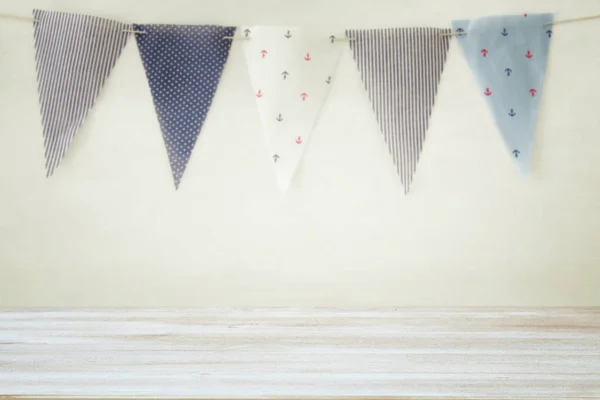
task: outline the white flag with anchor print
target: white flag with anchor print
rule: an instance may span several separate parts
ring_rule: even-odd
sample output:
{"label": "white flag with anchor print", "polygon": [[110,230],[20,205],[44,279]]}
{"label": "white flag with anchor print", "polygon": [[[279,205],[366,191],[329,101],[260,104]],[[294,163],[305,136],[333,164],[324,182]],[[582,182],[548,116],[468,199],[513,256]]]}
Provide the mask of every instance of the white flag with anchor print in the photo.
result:
{"label": "white flag with anchor print", "polygon": [[334,81],[339,59],[344,48],[344,43],[336,40],[336,36],[344,37],[343,32],[337,33],[325,28],[274,27],[254,26],[240,29],[241,34],[251,39],[244,42],[246,59],[268,149],[279,186],[283,192],[287,189],[302,157],[304,150]]}

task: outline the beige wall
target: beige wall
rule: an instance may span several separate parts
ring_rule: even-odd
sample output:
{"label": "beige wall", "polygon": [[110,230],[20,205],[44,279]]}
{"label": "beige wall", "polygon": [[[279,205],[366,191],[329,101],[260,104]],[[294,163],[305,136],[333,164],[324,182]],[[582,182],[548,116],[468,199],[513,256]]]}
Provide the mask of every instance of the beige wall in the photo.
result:
{"label": "beige wall", "polygon": [[[261,131],[241,48],[234,45],[217,95],[179,191],[174,192],[166,154],[135,40],[129,42],[98,103],[54,177],[45,179],[31,27],[27,22],[0,20],[0,300],[2,305],[72,306],[281,306],[524,305],[600,305],[600,73],[600,20],[556,26],[554,34],[531,176],[523,178],[512,163],[458,46],[452,42],[422,156],[410,194],[405,196],[372,113],[349,50],[342,56],[338,77],[291,190],[283,197],[278,191]],[[386,1],[382,0],[290,1],[102,1],[0,0],[1,11],[28,15],[32,7],[88,13],[134,22],[195,23],[333,24],[339,27],[450,26],[450,19],[492,14],[557,11],[557,20],[600,13],[600,4],[594,0],[508,0],[501,2],[470,0]]]}

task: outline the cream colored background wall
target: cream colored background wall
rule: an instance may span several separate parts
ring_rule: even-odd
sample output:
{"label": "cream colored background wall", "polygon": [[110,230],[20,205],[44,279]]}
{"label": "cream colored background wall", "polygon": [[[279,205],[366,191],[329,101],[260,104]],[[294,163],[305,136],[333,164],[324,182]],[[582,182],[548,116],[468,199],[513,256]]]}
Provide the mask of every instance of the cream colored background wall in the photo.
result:
{"label": "cream colored background wall", "polygon": [[[531,177],[522,178],[512,163],[457,44],[452,42],[427,137],[410,195],[405,196],[370,107],[349,49],[343,54],[337,78],[291,190],[283,197],[278,191],[260,127],[240,45],[235,43],[216,97],[179,191],[174,191],[166,154],[135,40],[129,42],[97,104],[53,178],[45,179],[31,24],[0,19],[0,298],[2,305],[71,306],[392,306],[415,305],[600,305],[600,111],[600,20],[555,27]],[[449,28],[451,19],[492,14],[555,11],[560,19],[600,13],[600,4],[594,0],[505,0],[316,1],[221,0],[217,1],[100,1],[0,0],[1,11],[30,16],[32,7],[93,14],[129,22],[247,24],[332,24],[343,28],[429,25]]]}

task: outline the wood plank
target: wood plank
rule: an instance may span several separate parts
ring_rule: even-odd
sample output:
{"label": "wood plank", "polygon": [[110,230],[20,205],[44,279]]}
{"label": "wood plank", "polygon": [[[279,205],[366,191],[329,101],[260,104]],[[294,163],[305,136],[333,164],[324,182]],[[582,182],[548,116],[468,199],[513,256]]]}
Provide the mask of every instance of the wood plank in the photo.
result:
{"label": "wood plank", "polygon": [[600,308],[511,308],[380,309],[374,310],[337,309],[87,309],[3,310],[0,314],[0,395],[13,396],[90,397],[95,396],[118,397],[207,398],[364,397],[429,398],[600,398]]}

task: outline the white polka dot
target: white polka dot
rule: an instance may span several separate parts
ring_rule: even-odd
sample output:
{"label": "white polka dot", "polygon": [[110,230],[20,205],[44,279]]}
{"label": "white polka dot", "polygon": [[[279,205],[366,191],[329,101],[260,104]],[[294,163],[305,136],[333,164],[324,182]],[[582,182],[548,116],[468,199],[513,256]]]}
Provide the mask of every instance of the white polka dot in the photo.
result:
{"label": "white polka dot", "polygon": [[146,35],[135,35],[149,82],[158,118],[167,150],[176,187],[178,187],[216,91],[231,45],[231,41],[223,40],[223,36],[233,36],[236,27],[209,26],[144,25],[136,25],[134,29],[146,31]]}

